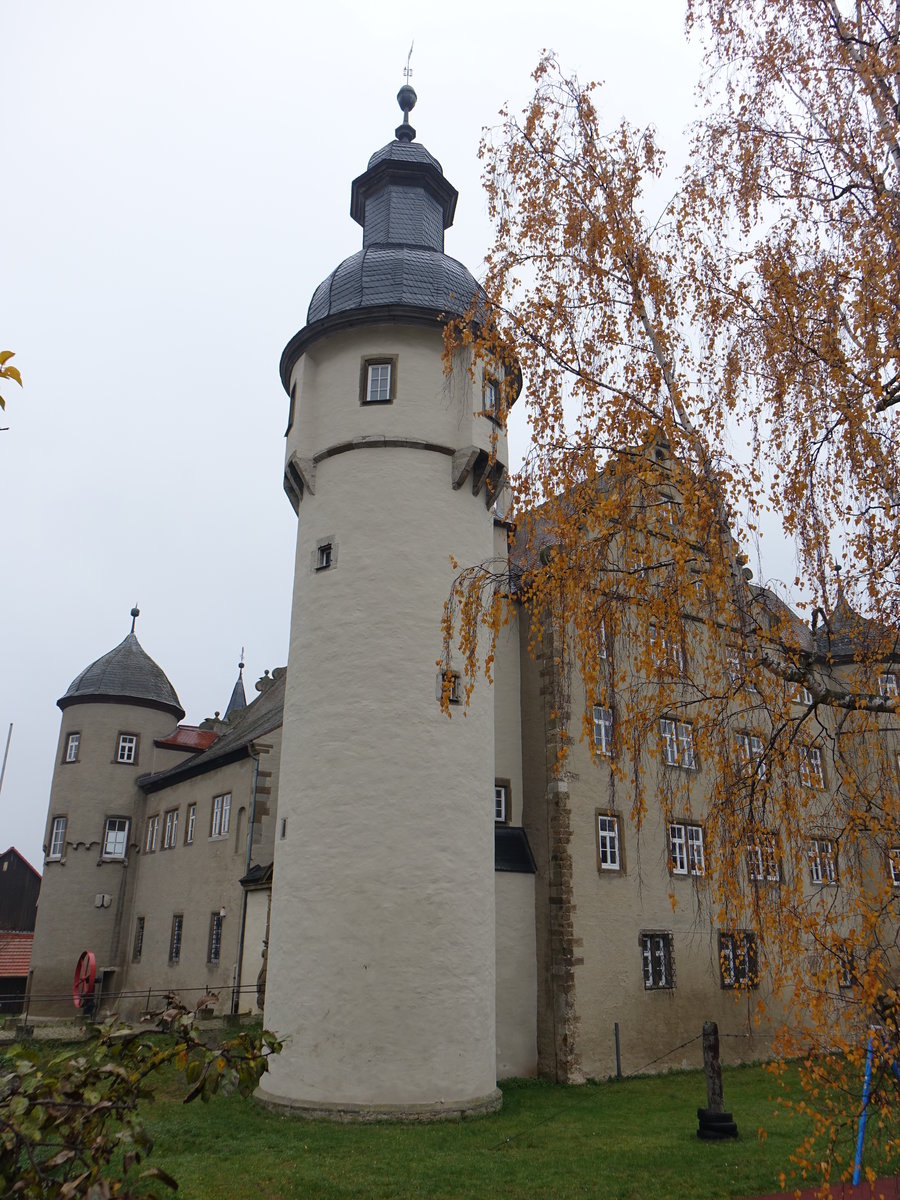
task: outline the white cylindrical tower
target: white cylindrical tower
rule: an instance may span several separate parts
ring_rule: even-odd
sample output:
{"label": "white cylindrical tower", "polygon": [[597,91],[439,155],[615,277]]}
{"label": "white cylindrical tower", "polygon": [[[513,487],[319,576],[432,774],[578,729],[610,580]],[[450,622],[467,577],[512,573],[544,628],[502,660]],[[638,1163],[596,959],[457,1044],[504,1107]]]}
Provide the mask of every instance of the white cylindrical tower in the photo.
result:
{"label": "white cylindrical tower", "polygon": [[351,214],[364,228],[363,250],[342,263],[314,293],[305,328],[287,345],[281,376],[291,399],[284,484],[299,517],[278,813],[265,1020],[287,1043],[258,1092],[262,1100],[307,1113],[345,1118],[434,1117],[498,1106],[495,1067],[493,812],[493,699],[487,686],[477,688],[468,711],[452,705],[449,720],[440,707],[441,611],[458,563],[485,562],[493,554],[493,496],[505,450],[503,432],[490,411],[496,381],[463,370],[444,376],[441,316],[466,311],[478,289],[467,269],[443,253],[443,233],[452,220],[457,195],[434,158],[417,142],[407,117],[416,95],[408,86],[397,96],[405,115],[394,141],[372,156],[365,173],[353,182]]}

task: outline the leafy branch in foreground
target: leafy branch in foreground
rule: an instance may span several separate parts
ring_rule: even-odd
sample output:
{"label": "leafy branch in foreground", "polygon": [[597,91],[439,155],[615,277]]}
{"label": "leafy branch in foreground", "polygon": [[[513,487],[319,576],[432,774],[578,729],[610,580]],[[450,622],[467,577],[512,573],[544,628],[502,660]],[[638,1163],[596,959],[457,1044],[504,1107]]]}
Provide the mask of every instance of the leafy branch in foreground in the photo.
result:
{"label": "leafy branch in foreground", "polygon": [[171,995],[165,1011],[157,1014],[168,1027],[168,1033],[152,1035],[120,1024],[114,1019],[96,1028],[85,1044],[68,1048],[44,1064],[37,1048],[13,1047],[0,1064],[0,1188],[3,1196],[66,1200],[76,1196],[96,1200],[159,1195],[158,1184],[177,1190],[177,1182],[157,1166],[137,1170],[152,1150],[152,1141],[144,1127],[138,1105],[152,1098],[160,1069],[172,1063],[185,1074],[189,1088],[183,1103],[199,1099],[207,1103],[219,1090],[249,1097],[267,1068],[269,1055],[280,1052],[281,1043],[268,1031],[244,1031],[217,1044],[207,1044],[194,1029],[193,1015]]}

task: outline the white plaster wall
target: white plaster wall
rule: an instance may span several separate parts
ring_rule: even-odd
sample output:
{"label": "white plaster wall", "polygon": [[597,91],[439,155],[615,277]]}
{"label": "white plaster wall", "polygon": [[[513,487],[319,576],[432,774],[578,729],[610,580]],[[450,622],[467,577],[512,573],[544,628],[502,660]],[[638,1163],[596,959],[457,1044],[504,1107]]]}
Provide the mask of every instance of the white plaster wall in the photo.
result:
{"label": "white plaster wall", "polygon": [[[315,495],[308,493],[301,504],[278,812],[287,821],[286,838],[277,840],[265,1024],[290,1039],[267,1078],[262,1095],[300,1104],[429,1105],[475,1101],[495,1088],[494,892],[492,787],[494,774],[493,695],[487,686],[477,689],[468,715],[456,707],[448,720],[437,700],[441,607],[454,575],[449,555],[466,564],[491,557],[493,532],[490,511],[469,486],[453,491],[448,456],[413,448],[364,448],[326,459],[318,467]],[[366,421],[379,421],[379,432],[460,444],[471,442],[466,400],[451,393],[441,371],[439,333],[391,328],[389,339],[366,329],[319,346],[337,388],[306,368],[294,420],[329,445],[369,430]],[[397,405],[370,410],[358,405],[361,356],[400,353]],[[314,571],[315,546],[324,537],[334,538],[336,564],[328,571]]]}
{"label": "white plaster wall", "polygon": [[[445,377],[441,360],[443,345],[441,328],[436,324],[434,329],[394,325],[365,327],[316,341],[297,362],[292,381],[295,392],[294,421],[287,440],[287,458],[294,452],[308,459],[330,447],[361,436],[401,437],[429,441],[458,448],[472,444],[488,450],[497,426],[480,414],[483,406],[480,367],[474,381],[463,367]],[[360,404],[360,371],[366,358],[396,356],[396,397],[392,404]],[[501,461],[506,461],[506,435],[501,430],[496,451]]]}
{"label": "white plaster wall", "polygon": [[532,1076],[537,1072],[537,980],[534,909],[535,899],[534,875],[507,872],[495,872],[496,919],[497,1078]]}
{"label": "white plaster wall", "polygon": [[245,920],[245,933],[241,975],[242,979],[241,1012],[257,1010],[256,997],[254,989],[259,972],[263,964],[264,941],[266,935],[269,898],[269,890],[259,889],[248,892]]}

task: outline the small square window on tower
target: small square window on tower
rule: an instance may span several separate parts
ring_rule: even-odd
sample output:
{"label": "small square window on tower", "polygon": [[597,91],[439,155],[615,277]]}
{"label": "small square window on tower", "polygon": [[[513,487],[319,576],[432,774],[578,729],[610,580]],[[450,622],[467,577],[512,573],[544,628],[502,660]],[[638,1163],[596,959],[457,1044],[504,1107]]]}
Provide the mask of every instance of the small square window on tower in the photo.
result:
{"label": "small square window on tower", "polygon": [[328,542],[317,547],[316,562],[316,570],[324,570],[332,567],[332,544]]}
{"label": "small square window on tower", "polygon": [[360,394],[361,404],[391,404],[395,397],[396,373],[396,358],[381,358],[379,359],[365,359],[362,364]]}

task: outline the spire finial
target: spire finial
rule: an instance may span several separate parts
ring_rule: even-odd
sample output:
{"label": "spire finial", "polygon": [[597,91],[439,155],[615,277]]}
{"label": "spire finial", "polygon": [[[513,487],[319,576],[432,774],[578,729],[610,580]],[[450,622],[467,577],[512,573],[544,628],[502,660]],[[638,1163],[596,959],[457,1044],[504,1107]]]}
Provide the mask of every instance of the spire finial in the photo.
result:
{"label": "spire finial", "polygon": [[245,666],[244,657],[245,659],[245,650],[242,646],[240,654],[239,668],[239,672],[242,673]]}
{"label": "spire finial", "polygon": [[397,95],[397,101],[403,113],[403,122],[394,132],[398,140],[409,142],[415,139],[416,132],[409,122],[409,114],[416,104],[417,96],[415,91],[409,82],[413,73],[410,63],[415,41],[412,41],[407,58],[407,63],[403,73],[406,80]]}
{"label": "spire finial", "polygon": [[135,625],[137,617],[141,614],[136,602],[134,607],[131,609],[130,614],[132,618],[131,633],[134,634],[135,632]]}

